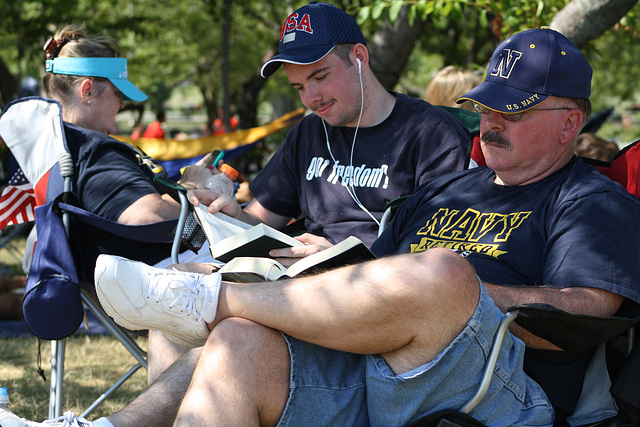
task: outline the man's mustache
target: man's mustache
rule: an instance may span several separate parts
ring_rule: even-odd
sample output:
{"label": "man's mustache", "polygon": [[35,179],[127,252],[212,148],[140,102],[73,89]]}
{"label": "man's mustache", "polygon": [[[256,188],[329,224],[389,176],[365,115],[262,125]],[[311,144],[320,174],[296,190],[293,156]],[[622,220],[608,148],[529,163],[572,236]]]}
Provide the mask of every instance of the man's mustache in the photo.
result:
{"label": "man's mustache", "polygon": [[487,131],[482,135],[481,140],[486,143],[490,143],[500,145],[508,149],[508,150],[512,150],[512,145],[509,140],[499,133],[494,131]]}
{"label": "man's mustache", "polygon": [[315,104],[314,104],[309,108],[314,112],[315,112],[323,108],[331,103],[331,101],[322,101],[324,102],[319,102]]}

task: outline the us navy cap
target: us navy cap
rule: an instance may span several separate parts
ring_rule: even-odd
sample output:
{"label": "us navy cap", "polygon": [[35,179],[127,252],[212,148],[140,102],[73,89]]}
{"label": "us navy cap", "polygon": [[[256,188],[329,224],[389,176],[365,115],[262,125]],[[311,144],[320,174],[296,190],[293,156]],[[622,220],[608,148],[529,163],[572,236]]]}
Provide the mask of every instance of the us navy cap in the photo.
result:
{"label": "us navy cap", "polygon": [[505,113],[523,112],[552,96],[567,98],[589,98],[591,91],[592,69],[582,52],[562,34],[552,29],[543,28],[527,30],[516,34],[503,41],[496,49],[492,57],[485,81],[457,99],[458,104],[468,100],[477,102],[492,110]]}

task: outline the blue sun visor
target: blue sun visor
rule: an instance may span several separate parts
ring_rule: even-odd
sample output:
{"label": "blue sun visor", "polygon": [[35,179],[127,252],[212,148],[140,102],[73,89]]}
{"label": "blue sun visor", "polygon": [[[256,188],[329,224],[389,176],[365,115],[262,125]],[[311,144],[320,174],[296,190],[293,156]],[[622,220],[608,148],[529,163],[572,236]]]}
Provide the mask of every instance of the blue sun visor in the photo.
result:
{"label": "blue sun visor", "polygon": [[97,77],[107,78],[113,84],[122,92],[123,99],[141,102],[146,100],[147,96],[128,80],[127,75],[127,58],[86,57],[84,58],[72,57],[58,57],[51,60],[45,60],[46,71],[56,74]]}

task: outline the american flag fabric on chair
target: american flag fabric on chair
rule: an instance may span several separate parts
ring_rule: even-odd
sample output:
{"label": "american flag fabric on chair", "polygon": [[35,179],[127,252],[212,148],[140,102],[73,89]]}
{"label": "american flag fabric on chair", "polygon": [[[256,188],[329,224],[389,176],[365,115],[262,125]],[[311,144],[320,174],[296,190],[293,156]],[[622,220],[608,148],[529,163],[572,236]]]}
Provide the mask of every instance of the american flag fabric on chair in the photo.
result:
{"label": "american flag fabric on chair", "polygon": [[13,101],[7,105],[0,119],[0,135],[20,166],[21,172],[27,183],[22,180],[16,181],[24,192],[28,190],[28,183],[31,183],[35,206],[43,205],[47,200],[52,200],[63,191],[61,184],[51,189],[48,184],[48,178],[51,173],[60,174],[52,171],[57,167],[59,155],[65,152],[61,108],[59,102],[38,97],[29,97]]}
{"label": "american flag fabric on chair", "polygon": [[34,190],[32,185],[27,179],[21,169],[18,169],[9,181],[3,190],[0,196],[0,230],[11,224],[16,225],[21,223],[33,221],[35,218],[34,214],[35,202]]}

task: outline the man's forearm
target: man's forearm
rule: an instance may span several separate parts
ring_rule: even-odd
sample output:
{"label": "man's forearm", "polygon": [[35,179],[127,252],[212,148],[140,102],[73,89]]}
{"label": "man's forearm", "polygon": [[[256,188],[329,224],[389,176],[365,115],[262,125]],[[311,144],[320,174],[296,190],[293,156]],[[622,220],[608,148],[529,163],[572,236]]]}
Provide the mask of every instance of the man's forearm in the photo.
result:
{"label": "man's forearm", "polygon": [[[575,287],[560,289],[548,287],[504,286],[484,283],[485,287],[497,306],[505,313],[509,307],[530,303],[543,303],[551,305],[561,310],[571,313],[598,316],[613,316],[624,300],[622,296],[602,289],[585,287]],[[543,339],[536,336],[513,323],[510,331],[526,343],[528,347],[559,350],[556,346]]]}

